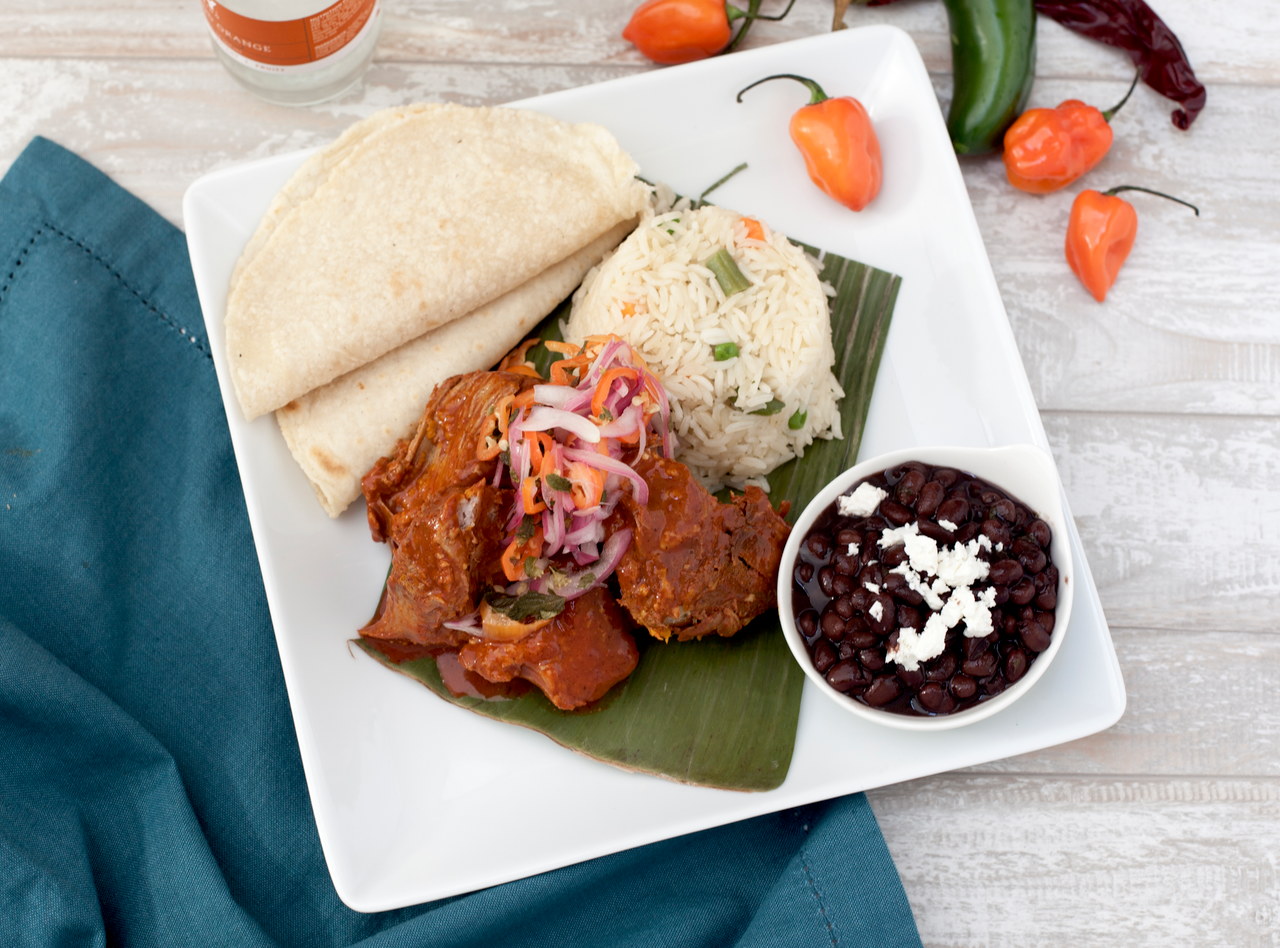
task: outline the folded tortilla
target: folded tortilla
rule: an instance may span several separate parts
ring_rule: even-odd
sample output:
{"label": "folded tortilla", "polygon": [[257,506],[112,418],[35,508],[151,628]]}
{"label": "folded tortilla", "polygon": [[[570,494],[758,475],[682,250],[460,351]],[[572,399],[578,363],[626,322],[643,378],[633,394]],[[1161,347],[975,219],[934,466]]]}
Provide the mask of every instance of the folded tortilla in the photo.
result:
{"label": "folded tortilla", "polygon": [[273,203],[233,274],[225,322],[231,376],[243,413],[251,421],[521,287],[643,209],[648,189],[635,177],[637,166],[606,130],[596,125],[567,123],[525,110],[428,104],[380,112],[353,127],[301,168]]}
{"label": "folded tortilla", "polygon": [[452,375],[491,368],[582,282],[583,276],[627,235],[635,222],[628,220],[511,292],[283,406],[274,414],[288,447],[312,485],[326,513],[335,518],[361,494],[361,478],[380,457],[390,454],[398,440],[411,434],[435,385]]}

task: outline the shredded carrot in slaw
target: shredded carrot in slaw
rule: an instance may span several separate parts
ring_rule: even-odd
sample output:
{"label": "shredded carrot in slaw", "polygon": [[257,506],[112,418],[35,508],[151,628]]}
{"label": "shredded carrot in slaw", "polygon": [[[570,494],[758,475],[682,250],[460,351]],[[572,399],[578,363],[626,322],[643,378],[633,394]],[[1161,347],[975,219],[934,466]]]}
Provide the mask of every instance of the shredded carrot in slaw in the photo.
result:
{"label": "shredded carrot in slaw", "polygon": [[[508,595],[550,592],[569,600],[601,584],[610,576],[630,541],[629,529],[605,535],[604,523],[625,490],[631,489],[642,504],[647,498],[647,486],[632,467],[654,440],[669,457],[674,450],[665,389],[630,345],[616,335],[591,336],[581,345],[545,340],[544,346],[558,357],[549,366],[546,379],[496,403],[492,425],[482,440],[477,456],[500,459],[494,485],[509,482],[515,493],[501,562]],[[525,342],[503,362],[503,370],[533,365],[525,360],[533,344]]]}

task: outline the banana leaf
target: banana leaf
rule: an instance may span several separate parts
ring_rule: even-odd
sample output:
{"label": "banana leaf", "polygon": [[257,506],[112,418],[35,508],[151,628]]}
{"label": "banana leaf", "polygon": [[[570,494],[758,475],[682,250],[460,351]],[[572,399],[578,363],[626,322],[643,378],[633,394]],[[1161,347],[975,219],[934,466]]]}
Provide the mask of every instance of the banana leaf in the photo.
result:
{"label": "banana leaf", "polygon": [[[622,768],[654,774],[685,783],[746,791],[770,790],[784,782],[793,752],[804,675],[786,647],[776,612],[770,610],[732,638],[661,644],[640,633],[641,659],[637,670],[592,707],[578,712],[560,712],[536,689],[517,697],[498,700],[453,695],[443,683],[433,657],[396,662],[367,639],[355,643],[388,667],[415,678],[443,699],[494,719],[535,729],[567,748]],[[830,309],[836,353],[835,371],[846,392],[841,404],[843,439],[816,442],[799,458],[779,468],[769,477],[773,504],[790,501],[792,519],[831,478],[855,462],[874,383],[900,283],[899,276],[805,246],[822,264],[822,278],[836,290]],[[561,312],[548,319],[543,332],[554,336]]]}

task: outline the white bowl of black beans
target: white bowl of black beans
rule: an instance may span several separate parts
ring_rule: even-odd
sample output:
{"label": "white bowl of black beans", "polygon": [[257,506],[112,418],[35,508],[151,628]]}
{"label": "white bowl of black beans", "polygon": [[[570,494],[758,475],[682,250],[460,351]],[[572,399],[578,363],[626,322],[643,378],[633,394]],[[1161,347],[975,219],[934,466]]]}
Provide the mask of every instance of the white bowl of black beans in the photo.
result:
{"label": "white bowl of black beans", "polygon": [[863,461],[833,480],[799,514],[784,550],[778,583],[779,615],[789,646],[807,676],[823,694],[854,715],[879,724],[914,730],[946,729],[980,721],[1010,706],[1042,677],[1060,649],[1069,623],[1074,577],[1058,475],[1049,452],[1031,444],[989,448],[942,446],[903,449]]}

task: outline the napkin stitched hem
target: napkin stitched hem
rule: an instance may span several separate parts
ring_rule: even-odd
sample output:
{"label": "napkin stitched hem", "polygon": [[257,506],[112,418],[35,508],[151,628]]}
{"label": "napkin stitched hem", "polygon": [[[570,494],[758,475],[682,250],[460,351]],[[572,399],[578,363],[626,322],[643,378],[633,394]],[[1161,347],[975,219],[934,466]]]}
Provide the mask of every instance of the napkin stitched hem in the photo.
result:
{"label": "napkin stitched hem", "polygon": [[817,905],[819,914],[829,936],[832,946],[838,946],[839,941],[836,935],[834,923],[828,911],[823,896],[816,883],[810,864],[808,851],[802,846],[799,852],[799,860],[805,881]]}
{"label": "napkin stitched hem", "polygon": [[[45,233],[61,238],[87,255],[169,329],[194,347],[212,364],[212,354],[206,338],[170,314],[184,309],[199,314],[183,233],[134,196],[120,187],[106,175],[51,140],[36,135],[20,155],[4,179],[22,180],[26,185],[21,191],[5,190],[18,215],[25,216],[32,231],[12,246],[0,291],[0,305],[8,299],[22,267]],[[137,239],[139,233],[149,233],[159,244],[153,247]],[[103,247],[118,247],[119,253],[106,252]],[[180,268],[173,265],[175,259],[184,262]]]}
{"label": "napkin stitched hem", "polygon": [[135,297],[170,329],[189,341],[208,359],[212,362],[212,354],[205,340],[183,326],[125,278],[117,267],[87,243],[64,230],[52,221],[46,219],[41,221],[14,261],[5,283],[0,289],[0,303],[2,303],[10,286],[16,279],[17,269],[46,230],[70,243],[88,255],[93,261],[101,266],[125,289]]}

